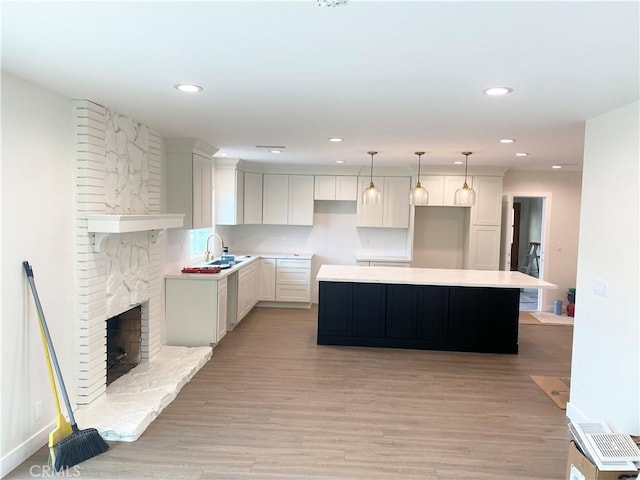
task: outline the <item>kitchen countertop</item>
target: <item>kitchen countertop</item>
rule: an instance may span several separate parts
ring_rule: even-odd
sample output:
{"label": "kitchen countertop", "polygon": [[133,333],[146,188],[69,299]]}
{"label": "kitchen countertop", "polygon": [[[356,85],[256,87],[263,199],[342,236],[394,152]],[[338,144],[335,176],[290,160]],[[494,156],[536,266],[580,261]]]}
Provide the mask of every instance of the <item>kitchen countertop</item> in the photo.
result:
{"label": "kitchen countertop", "polygon": [[514,271],[465,270],[461,269],[438,269],[391,267],[376,267],[345,265],[322,265],[316,278],[318,281],[341,282],[399,284],[449,286],[504,288],[535,288],[550,289],[557,288],[557,285]]}
{"label": "kitchen countertop", "polygon": [[[240,255],[236,255],[236,259],[246,258],[245,260],[230,267],[225,269],[221,269],[219,273],[215,274],[207,273],[183,273],[179,270],[165,274],[164,277],[174,279],[186,279],[191,280],[196,279],[206,281],[216,281],[224,278],[236,272],[241,268],[262,258],[280,258],[295,259],[312,260],[313,254],[307,253],[287,253],[283,254],[262,254]],[[193,264],[184,266],[195,267],[203,267],[208,266],[208,262],[198,262]]]}

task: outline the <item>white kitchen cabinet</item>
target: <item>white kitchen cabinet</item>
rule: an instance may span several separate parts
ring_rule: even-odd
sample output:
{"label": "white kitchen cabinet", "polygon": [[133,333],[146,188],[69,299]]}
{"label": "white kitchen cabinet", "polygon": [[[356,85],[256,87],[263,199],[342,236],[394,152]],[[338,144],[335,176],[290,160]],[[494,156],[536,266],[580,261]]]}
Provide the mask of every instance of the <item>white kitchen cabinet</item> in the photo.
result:
{"label": "white kitchen cabinet", "polygon": [[381,204],[375,205],[366,205],[362,204],[361,192],[368,187],[370,182],[370,177],[358,177],[358,188],[359,196],[357,206],[357,226],[362,227],[405,228],[409,228],[409,201],[410,177],[374,177],[373,179],[375,186],[381,190],[382,198]]}
{"label": "white kitchen cabinet", "polygon": [[501,226],[474,226],[472,225],[469,232],[469,243],[467,268],[481,270],[498,270],[500,257],[500,244]]}
{"label": "white kitchen cabinet", "polygon": [[276,286],[275,299],[279,302],[302,302],[306,303],[310,302],[311,270],[311,261],[303,259],[278,258],[276,262]]}
{"label": "white kitchen cabinet", "polygon": [[314,201],[314,177],[309,175],[288,175],[288,207],[287,224],[292,225],[313,225]]}
{"label": "white kitchen cabinet", "polygon": [[227,278],[223,278],[218,281],[218,294],[217,317],[217,343],[225,336],[227,331],[228,311],[227,305],[228,297]]}
{"label": "white kitchen cabinet", "polygon": [[374,260],[369,261],[365,260],[360,260],[355,263],[361,266],[374,266],[397,267],[408,268],[412,265],[410,261],[396,261]]}
{"label": "white kitchen cabinet", "polygon": [[215,222],[219,225],[239,225],[244,223],[244,172],[236,169],[235,165],[229,163],[224,159],[216,159],[215,172]]}
{"label": "white kitchen cabinet", "polygon": [[276,283],[276,259],[272,258],[260,258],[259,277],[259,301],[275,301]]}
{"label": "white kitchen cabinet", "polygon": [[245,172],[244,175],[244,224],[262,224],[263,204],[263,175],[255,173]]}
{"label": "white kitchen cabinet", "polygon": [[[222,286],[218,280],[211,279],[165,278],[165,287],[166,344],[170,345],[189,346],[206,346],[217,343],[226,332],[226,299],[224,306],[219,303],[225,299],[226,285]],[[225,292],[220,295],[222,288]]]}
{"label": "white kitchen cabinet", "polygon": [[[443,201],[442,205],[447,206],[455,206],[454,201],[455,193],[458,189],[463,187],[465,179],[464,175],[460,176],[444,176],[444,184]],[[467,182],[468,186],[473,188],[473,177],[467,175]]]}
{"label": "white kitchen cabinet", "polygon": [[211,155],[216,152],[216,149],[197,139],[189,138],[169,138],[165,142],[167,161],[167,213],[185,213],[184,228],[192,229],[212,227],[212,164]]}
{"label": "white kitchen cabinet", "polygon": [[[358,196],[356,214],[357,212],[357,217],[356,226],[361,227],[382,227],[383,219],[383,205],[385,196],[384,187],[384,177],[373,177],[373,183],[381,191],[382,200],[380,204],[368,205],[364,205],[362,202],[362,193],[370,185],[371,177],[358,177]],[[408,192],[407,194],[407,206],[408,204]]]}
{"label": "white kitchen cabinet", "polygon": [[263,224],[287,224],[288,218],[289,192],[289,182],[288,175],[270,174],[264,174],[263,179],[263,211],[262,220]]}
{"label": "white kitchen cabinet", "polygon": [[315,175],[314,196],[314,200],[340,200],[353,201],[357,200],[358,182],[357,176],[341,176]]}
{"label": "white kitchen cabinet", "polygon": [[[440,175],[421,175],[421,185],[428,191],[428,206],[442,206],[444,201],[444,176]],[[417,181],[417,177],[413,177],[411,186],[413,187]]]}
{"label": "white kitchen cabinet", "polygon": [[263,224],[296,225],[313,225],[314,177],[309,175],[295,175],[263,174]]}
{"label": "white kitchen cabinet", "polygon": [[476,200],[475,205],[471,207],[471,219],[472,225],[500,225],[502,214],[502,192],[503,178],[490,176],[474,176],[474,183],[473,187],[476,194]]}
{"label": "white kitchen cabinet", "polygon": [[409,206],[410,177],[385,177],[384,186],[383,209],[383,227],[390,228],[409,228],[409,215],[410,211]]}
{"label": "white kitchen cabinet", "polygon": [[254,262],[238,270],[238,291],[237,295],[238,299],[237,314],[237,324],[246,316],[255,305],[257,303],[259,294],[258,275],[258,262]]}

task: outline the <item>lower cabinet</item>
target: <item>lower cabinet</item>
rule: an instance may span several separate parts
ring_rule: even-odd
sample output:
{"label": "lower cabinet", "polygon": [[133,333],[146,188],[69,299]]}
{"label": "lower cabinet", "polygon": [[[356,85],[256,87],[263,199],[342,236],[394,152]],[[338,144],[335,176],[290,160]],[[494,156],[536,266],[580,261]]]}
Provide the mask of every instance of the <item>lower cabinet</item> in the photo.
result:
{"label": "lower cabinet", "polygon": [[262,258],[260,261],[260,296],[258,300],[268,302],[310,303],[311,275],[311,260],[286,257],[284,258]]}
{"label": "lower cabinet", "polygon": [[237,320],[237,324],[244,318],[255,305],[257,303],[259,295],[259,262],[254,262],[238,271]]}
{"label": "lower cabinet", "polygon": [[518,321],[519,289],[364,283],[336,282],[321,281],[319,285],[318,327],[317,344],[368,346],[504,353],[518,353]]}
{"label": "lower cabinet", "polygon": [[165,287],[166,344],[170,345],[189,346],[206,346],[218,343],[226,333],[227,317],[227,285],[226,278],[218,280],[211,279],[165,278]]}

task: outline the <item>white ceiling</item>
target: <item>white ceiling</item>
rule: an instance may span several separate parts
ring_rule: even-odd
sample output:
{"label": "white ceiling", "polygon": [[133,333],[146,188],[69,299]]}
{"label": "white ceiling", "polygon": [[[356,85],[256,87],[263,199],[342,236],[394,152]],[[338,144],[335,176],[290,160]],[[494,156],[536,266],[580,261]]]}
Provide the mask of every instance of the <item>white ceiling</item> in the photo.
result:
{"label": "white ceiling", "polygon": [[[431,165],[451,165],[465,150],[474,152],[468,164],[523,169],[549,169],[554,164],[564,164],[567,170],[582,168],[584,121],[639,99],[639,2],[405,2],[353,1],[334,7],[318,7],[316,0],[277,2],[2,2],[2,69],[73,98],[86,98],[130,116],[160,131],[165,136],[197,136],[234,158],[257,161],[327,165],[343,159],[349,166],[369,164],[368,150],[379,150],[375,165],[415,165],[415,150],[425,150],[423,173]],[[182,94],[172,87],[179,82],[193,82],[205,87],[200,94]],[[511,86],[515,91],[504,97],[488,97],[481,92],[491,86]],[[255,145],[282,145],[287,148],[279,156]],[[505,136],[518,142],[507,146],[497,142]],[[516,150],[531,153],[525,160],[514,156]],[[327,142],[330,136],[345,137],[340,144]]]}

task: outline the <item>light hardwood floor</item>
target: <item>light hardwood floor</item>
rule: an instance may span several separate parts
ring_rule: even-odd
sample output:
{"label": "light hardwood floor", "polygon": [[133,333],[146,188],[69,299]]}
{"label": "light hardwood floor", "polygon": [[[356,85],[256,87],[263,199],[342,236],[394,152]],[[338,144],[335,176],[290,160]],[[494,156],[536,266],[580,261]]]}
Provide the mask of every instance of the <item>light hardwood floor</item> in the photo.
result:
{"label": "light hardwood floor", "polygon": [[[112,443],[109,451],[79,465],[79,478],[158,479],[292,479],[559,480],[564,479],[568,442],[565,415],[528,376],[532,375],[570,376],[572,327],[544,325],[520,325],[519,355],[504,355],[315,345],[317,309],[302,310],[257,308],[215,348],[213,358],[135,443]],[[46,463],[47,452],[44,447],[6,478],[31,478],[29,467]]]}

